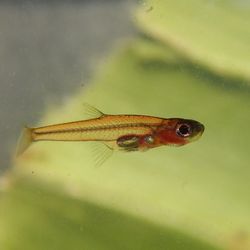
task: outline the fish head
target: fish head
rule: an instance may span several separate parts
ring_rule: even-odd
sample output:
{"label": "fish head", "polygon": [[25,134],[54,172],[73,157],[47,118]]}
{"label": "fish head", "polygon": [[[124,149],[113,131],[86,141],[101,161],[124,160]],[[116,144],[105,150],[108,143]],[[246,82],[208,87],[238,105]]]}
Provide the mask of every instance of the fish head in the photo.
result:
{"label": "fish head", "polygon": [[188,119],[178,119],[180,120],[176,123],[175,130],[176,136],[180,137],[181,138],[187,143],[184,144],[189,143],[198,140],[204,132],[205,128],[203,124],[197,121]]}
{"label": "fish head", "polygon": [[159,136],[161,143],[165,145],[176,146],[181,146],[199,139],[203,133],[205,128],[204,125],[197,121],[189,119],[175,118],[170,118],[172,119],[167,119],[165,120],[165,124],[159,131]]}

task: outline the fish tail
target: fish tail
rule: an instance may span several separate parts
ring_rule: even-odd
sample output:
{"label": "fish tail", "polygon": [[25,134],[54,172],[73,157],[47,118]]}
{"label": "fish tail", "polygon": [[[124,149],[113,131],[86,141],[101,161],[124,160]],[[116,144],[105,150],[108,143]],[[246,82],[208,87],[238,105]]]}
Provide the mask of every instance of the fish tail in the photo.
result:
{"label": "fish tail", "polygon": [[16,152],[16,155],[17,157],[21,155],[31,144],[34,140],[33,139],[32,133],[33,129],[28,127],[24,127],[22,132],[18,141]]}

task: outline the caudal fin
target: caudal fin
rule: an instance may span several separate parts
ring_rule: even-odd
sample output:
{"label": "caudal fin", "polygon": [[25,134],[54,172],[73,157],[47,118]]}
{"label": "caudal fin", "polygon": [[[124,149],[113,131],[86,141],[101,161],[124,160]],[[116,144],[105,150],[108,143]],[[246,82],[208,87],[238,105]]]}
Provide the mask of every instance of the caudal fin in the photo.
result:
{"label": "caudal fin", "polygon": [[18,141],[16,152],[16,156],[18,157],[19,156],[30,146],[33,141],[32,136],[32,129],[27,127],[25,127],[22,132]]}

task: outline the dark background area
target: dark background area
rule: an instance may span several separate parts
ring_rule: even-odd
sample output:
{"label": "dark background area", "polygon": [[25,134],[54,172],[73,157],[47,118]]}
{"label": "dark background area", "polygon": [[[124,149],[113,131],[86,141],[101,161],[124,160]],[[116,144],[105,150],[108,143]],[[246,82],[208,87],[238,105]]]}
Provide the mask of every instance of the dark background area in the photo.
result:
{"label": "dark background area", "polygon": [[95,70],[95,66],[100,64],[111,51],[113,46],[122,38],[131,37],[135,33],[132,21],[132,11],[135,1],[120,0],[56,1],[35,1],[0,1],[0,8],[0,124],[0,139],[1,143],[0,158],[0,174],[10,165],[10,156],[14,148],[22,127],[26,124],[35,124],[40,118],[43,113],[47,103],[60,103],[68,96],[75,93],[77,89],[82,88],[87,84]]}

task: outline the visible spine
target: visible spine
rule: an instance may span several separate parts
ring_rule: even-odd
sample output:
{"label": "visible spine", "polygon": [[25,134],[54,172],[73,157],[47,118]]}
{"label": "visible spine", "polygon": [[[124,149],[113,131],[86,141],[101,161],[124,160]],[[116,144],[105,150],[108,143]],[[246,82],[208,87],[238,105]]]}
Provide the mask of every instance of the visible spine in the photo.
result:
{"label": "visible spine", "polygon": [[159,119],[157,118],[153,120],[152,119],[144,122],[140,117],[135,116],[131,117],[125,116],[106,116],[104,117],[90,120],[80,121],[62,124],[53,125],[34,129],[33,134],[34,140],[41,140],[82,141],[91,141],[95,140],[104,141],[116,140],[121,136],[128,134],[142,134],[149,133],[152,129],[154,127],[159,125]]}

